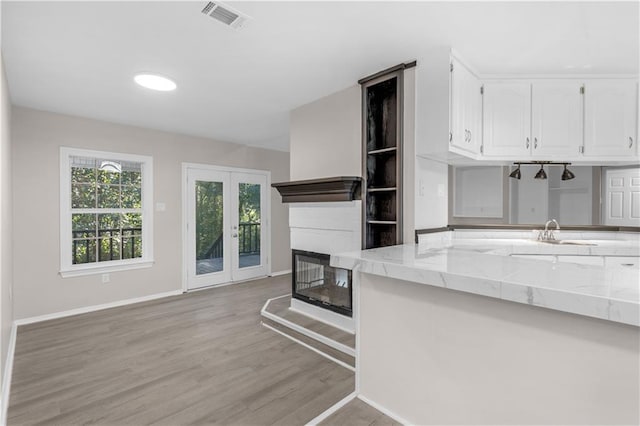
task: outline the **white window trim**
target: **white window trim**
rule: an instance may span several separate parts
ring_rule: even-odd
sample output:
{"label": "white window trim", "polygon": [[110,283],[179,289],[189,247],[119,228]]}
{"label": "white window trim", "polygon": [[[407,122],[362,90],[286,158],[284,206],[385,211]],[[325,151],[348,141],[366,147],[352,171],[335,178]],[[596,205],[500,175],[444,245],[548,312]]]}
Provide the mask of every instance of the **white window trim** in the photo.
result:
{"label": "white window trim", "polygon": [[[60,147],[60,275],[64,278],[151,267],[154,263],[153,250],[153,158],[148,156],[81,149],[65,147]],[[72,264],[71,244],[72,240],[71,233],[71,180],[70,160],[72,156],[103,158],[141,163],[142,173],[141,197],[142,201],[142,248],[143,258],[118,260],[75,265]]]}

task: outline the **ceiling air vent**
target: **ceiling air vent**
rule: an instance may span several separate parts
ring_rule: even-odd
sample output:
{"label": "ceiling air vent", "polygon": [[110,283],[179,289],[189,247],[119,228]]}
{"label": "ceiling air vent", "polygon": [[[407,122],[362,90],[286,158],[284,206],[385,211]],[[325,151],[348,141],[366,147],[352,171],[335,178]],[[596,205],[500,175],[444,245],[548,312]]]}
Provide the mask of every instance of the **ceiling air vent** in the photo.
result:
{"label": "ceiling air vent", "polygon": [[219,2],[208,2],[201,12],[204,14],[209,16],[228,26],[237,30],[241,29],[249,18],[248,16],[244,15],[230,7]]}

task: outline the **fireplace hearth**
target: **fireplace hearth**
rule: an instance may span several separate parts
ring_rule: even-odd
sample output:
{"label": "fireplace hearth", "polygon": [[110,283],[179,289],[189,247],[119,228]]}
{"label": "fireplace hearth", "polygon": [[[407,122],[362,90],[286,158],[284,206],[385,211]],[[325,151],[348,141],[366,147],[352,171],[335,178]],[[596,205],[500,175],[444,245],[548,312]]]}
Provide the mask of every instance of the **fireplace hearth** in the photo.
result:
{"label": "fireplace hearth", "polygon": [[292,288],[292,297],[314,305],[319,306],[349,317],[352,317],[352,274],[350,270],[332,267],[328,264],[331,257],[327,254],[296,250],[292,250],[293,261]]}

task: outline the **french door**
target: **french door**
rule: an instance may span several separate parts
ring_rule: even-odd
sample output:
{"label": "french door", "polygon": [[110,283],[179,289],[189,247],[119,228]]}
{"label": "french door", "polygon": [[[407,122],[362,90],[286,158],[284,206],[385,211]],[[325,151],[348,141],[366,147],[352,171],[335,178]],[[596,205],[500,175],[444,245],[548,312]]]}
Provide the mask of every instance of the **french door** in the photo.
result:
{"label": "french door", "polygon": [[268,261],[269,248],[268,237],[269,212],[268,197],[269,172],[253,170],[224,168],[199,165],[185,165],[183,175],[185,196],[185,248],[184,252],[185,290],[189,290],[239,281],[267,275],[269,272]]}

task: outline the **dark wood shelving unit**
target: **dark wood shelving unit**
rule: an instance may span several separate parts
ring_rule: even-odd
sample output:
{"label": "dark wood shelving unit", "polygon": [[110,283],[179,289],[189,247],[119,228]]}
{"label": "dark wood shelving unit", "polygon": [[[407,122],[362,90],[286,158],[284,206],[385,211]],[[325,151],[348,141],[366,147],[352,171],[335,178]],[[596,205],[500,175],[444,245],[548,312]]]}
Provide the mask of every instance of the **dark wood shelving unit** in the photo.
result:
{"label": "dark wood shelving unit", "polygon": [[402,244],[402,92],[404,67],[399,66],[387,73],[361,81],[362,86],[363,140],[363,244],[364,249]]}

